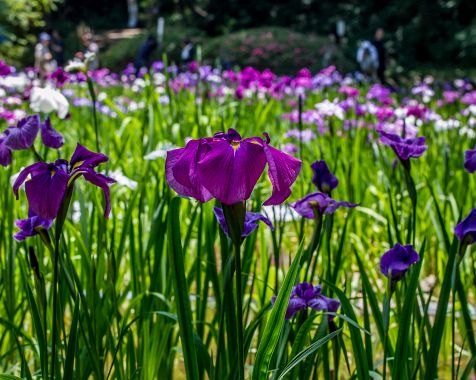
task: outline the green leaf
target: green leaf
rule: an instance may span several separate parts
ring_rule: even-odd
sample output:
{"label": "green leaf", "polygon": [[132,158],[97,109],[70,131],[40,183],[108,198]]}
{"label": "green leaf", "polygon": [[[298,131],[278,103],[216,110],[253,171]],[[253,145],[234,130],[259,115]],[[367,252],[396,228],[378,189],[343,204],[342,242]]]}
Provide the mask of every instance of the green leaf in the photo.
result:
{"label": "green leaf", "polygon": [[265,327],[261,340],[259,344],[252,375],[252,379],[257,380],[267,379],[271,360],[274,353],[285,322],[285,316],[289,301],[292,288],[296,280],[299,269],[300,260],[303,250],[303,243],[301,242],[298,252],[291,265],[278,294],[277,298]]}
{"label": "green leaf", "polygon": [[179,213],[180,207],[180,198],[176,197],[171,200],[168,221],[168,254],[172,272],[171,276],[175,294],[175,301],[177,308],[177,312],[180,329],[180,334],[187,378],[190,380],[199,380],[199,372],[192,325],[192,316],[188,288],[186,280],[185,270],[180,231],[180,217]]}

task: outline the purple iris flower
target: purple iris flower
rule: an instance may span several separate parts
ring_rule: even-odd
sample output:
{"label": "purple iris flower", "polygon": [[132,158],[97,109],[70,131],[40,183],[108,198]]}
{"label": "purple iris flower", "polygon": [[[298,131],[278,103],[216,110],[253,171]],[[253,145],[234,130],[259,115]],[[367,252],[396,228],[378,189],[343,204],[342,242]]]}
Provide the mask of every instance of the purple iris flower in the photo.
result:
{"label": "purple iris flower", "polygon": [[37,135],[40,128],[40,119],[39,115],[32,115],[24,118],[19,121],[16,126],[10,126],[3,132],[6,136],[5,141],[5,145],[12,150],[20,150],[27,149],[32,146],[35,140]]}
{"label": "purple iris flower", "polygon": [[403,138],[395,134],[389,133],[383,131],[379,131],[380,139],[382,143],[391,147],[397,155],[402,161],[406,161],[413,157],[414,158],[420,157],[427,149],[428,147],[425,143],[426,140],[425,137],[411,138]]}
{"label": "purple iris flower", "polygon": [[38,234],[40,230],[48,230],[51,226],[53,221],[50,219],[45,219],[30,212],[30,216],[26,219],[20,220],[15,221],[16,226],[21,230],[13,235],[14,239],[18,241],[22,241],[29,237],[34,236]]}
{"label": "purple iris flower", "polygon": [[464,169],[470,173],[474,173],[476,170],[476,146],[474,149],[470,149],[465,151],[464,156]]}
{"label": "purple iris flower", "polygon": [[420,260],[418,253],[414,249],[412,245],[404,245],[404,246],[398,243],[383,255],[380,260],[380,269],[381,273],[393,281],[397,281],[401,279],[409,268],[412,265]]}
{"label": "purple iris flower", "polygon": [[312,193],[301,199],[289,205],[297,212],[297,213],[306,218],[310,219],[314,219],[316,216],[326,214],[332,214],[340,207],[353,208],[358,205],[343,201],[336,201],[326,194],[319,192],[315,192],[317,193]]}
{"label": "purple iris flower", "polygon": [[0,165],[5,166],[7,166],[11,164],[12,158],[11,150],[5,145],[5,136],[0,134]]}
{"label": "purple iris flower", "polygon": [[[258,222],[262,221],[272,229],[270,230],[274,230],[274,226],[268,218],[261,214],[257,212],[246,212],[245,217],[244,226],[242,234],[242,237],[245,238],[257,229],[259,225]],[[225,217],[222,209],[214,206],[214,213],[220,226],[225,234],[230,237],[228,227],[226,223]]]}
{"label": "purple iris flower", "polygon": [[266,140],[256,137],[242,139],[238,132],[230,128],[227,133],[221,132],[212,137],[189,141],[185,147],[168,151],[166,161],[166,177],[169,184],[177,193],[183,196],[190,196],[201,202],[206,202],[213,198],[226,205],[232,205],[247,200],[251,194],[267,163],[268,165],[268,175],[273,187],[272,196],[265,201],[263,205],[278,205],[285,201],[291,193],[291,187],[298,175],[301,167],[301,161],[269,145],[269,136],[265,133]]}
{"label": "purple iris flower", "polygon": [[4,145],[11,150],[21,150],[30,148],[34,143],[39,131],[41,130],[41,136],[43,144],[48,147],[57,149],[63,145],[63,136],[52,127],[49,117],[46,119],[44,123],[41,123],[39,115],[32,115],[24,118],[19,121],[16,126],[9,126],[4,132],[5,137],[4,140]]}
{"label": "purple iris flower", "polygon": [[472,244],[476,242],[476,209],[472,209],[468,216],[457,225],[454,230],[455,234],[460,241],[463,241],[467,244]]}
{"label": "purple iris flower", "polygon": [[[38,162],[25,168],[19,175],[13,186],[13,190],[17,200],[19,187],[26,181],[25,188],[29,204],[29,210],[35,214],[45,219],[54,219],[57,215],[67,188],[72,185],[79,176],[83,176],[88,181],[102,189],[105,197],[105,217],[108,218],[110,211],[110,196],[109,185],[116,181],[111,178],[97,172],[93,169],[100,164],[108,161],[108,157],[102,154],[90,151],[78,143],[69,163],[63,159],[57,160],[53,163]],[[27,181],[28,175],[32,177]]]}
{"label": "purple iris flower", "polygon": [[315,184],[319,191],[329,194],[330,192],[338,186],[339,181],[329,169],[325,161],[323,160],[319,160],[310,165],[314,173],[312,181]]}
{"label": "purple iris flower", "polygon": [[[333,313],[337,312],[340,306],[339,300],[326,297],[327,296],[322,295],[322,288],[320,285],[314,286],[310,283],[304,282],[293,287],[285,317],[288,320],[294,316],[298,311],[311,308],[316,311],[325,311]],[[272,303],[274,304],[277,297],[272,297]],[[329,316],[331,321],[335,316]]]}

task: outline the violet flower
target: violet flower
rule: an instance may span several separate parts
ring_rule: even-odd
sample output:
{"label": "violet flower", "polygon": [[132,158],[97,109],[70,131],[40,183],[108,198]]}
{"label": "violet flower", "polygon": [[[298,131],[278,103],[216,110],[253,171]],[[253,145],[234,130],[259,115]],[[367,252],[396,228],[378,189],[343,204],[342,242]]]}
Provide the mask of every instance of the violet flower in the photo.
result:
{"label": "violet flower", "polygon": [[5,166],[7,166],[11,164],[12,158],[11,150],[5,145],[5,136],[1,134],[0,135],[0,165]]}
{"label": "violet flower", "polygon": [[21,230],[13,235],[14,239],[18,241],[24,241],[27,237],[31,237],[37,235],[42,230],[47,230],[51,227],[53,220],[51,219],[45,219],[32,213],[31,212],[27,219],[19,220],[15,221],[16,226]]}
{"label": "violet flower", "polygon": [[221,132],[210,138],[204,138],[189,141],[185,147],[168,151],[166,161],[166,177],[169,184],[179,195],[192,197],[201,202],[206,202],[213,198],[225,205],[231,205],[245,201],[249,198],[267,163],[268,165],[268,176],[271,182],[273,189],[271,197],[265,201],[263,205],[278,205],[285,201],[291,193],[291,187],[297,177],[301,168],[301,161],[269,145],[269,136],[265,133],[266,140],[256,137],[243,139],[235,129],[229,129],[227,133]]}
{"label": "violet flower", "polygon": [[296,212],[305,218],[313,219],[324,214],[332,214],[340,207],[353,208],[358,205],[343,201],[336,201],[326,194],[319,192],[315,192],[317,193],[312,193],[297,201],[289,205],[296,211]]}
{"label": "violet flower", "polygon": [[464,169],[470,173],[474,173],[476,170],[476,146],[474,149],[470,149],[465,151],[464,156]]}
{"label": "violet flower", "polygon": [[464,241],[465,244],[470,245],[476,242],[476,208],[472,209],[465,219],[462,220],[455,228],[454,232],[457,237],[460,241]]}
{"label": "violet flower", "polygon": [[[246,237],[256,230],[259,226],[258,222],[261,221],[265,223],[272,230],[274,230],[274,227],[271,221],[266,217],[260,213],[256,212],[246,212],[245,217],[243,230],[242,234],[242,238]],[[227,223],[222,209],[215,206],[213,210],[218,222],[224,233],[228,236],[230,236]]]}
{"label": "violet flower", "polygon": [[[108,218],[110,211],[110,196],[109,185],[116,182],[111,178],[97,172],[93,169],[100,164],[108,161],[108,157],[102,154],[90,151],[78,143],[69,163],[63,159],[56,160],[54,163],[49,163],[39,162],[29,166],[21,171],[13,186],[13,191],[18,200],[18,191],[21,185],[26,181],[25,186],[26,193],[29,204],[29,210],[35,214],[45,219],[54,219],[57,215],[67,189],[78,177],[82,176],[89,182],[102,189],[105,197],[105,217]],[[32,178],[27,180],[28,175]]]}
{"label": "violet flower", "polygon": [[[325,297],[327,296],[322,295],[322,287],[319,285],[313,287],[311,283],[304,282],[293,287],[287,309],[285,319],[288,320],[294,316],[298,311],[310,308],[316,311],[325,311],[333,313],[337,312],[340,306],[340,301],[336,299]],[[276,297],[272,297],[272,304],[275,304]],[[329,319],[333,320],[334,316],[330,314]]]}
{"label": "violet flower", "polygon": [[339,181],[329,169],[325,161],[323,160],[319,160],[310,165],[314,173],[312,181],[315,184],[319,191],[329,194],[334,189],[338,186]]}
{"label": "violet flower", "polygon": [[402,279],[409,267],[420,260],[419,254],[415,251],[412,245],[406,245],[404,246],[398,243],[383,255],[380,260],[380,272],[394,282]]}
{"label": "violet flower", "polygon": [[425,143],[426,140],[425,137],[411,138],[403,138],[395,134],[389,133],[383,131],[379,131],[380,139],[382,143],[391,147],[399,158],[399,159],[403,161],[407,161],[411,158],[417,158],[421,156],[426,151],[428,147]]}
{"label": "violet flower", "polygon": [[39,115],[32,115],[24,118],[19,121],[16,126],[9,126],[4,132],[5,137],[4,140],[4,145],[11,150],[22,150],[30,148],[34,143],[39,131],[41,130],[41,136],[43,144],[48,147],[58,149],[64,144],[63,136],[52,127],[49,117],[45,119],[45,123],[41,123]]}

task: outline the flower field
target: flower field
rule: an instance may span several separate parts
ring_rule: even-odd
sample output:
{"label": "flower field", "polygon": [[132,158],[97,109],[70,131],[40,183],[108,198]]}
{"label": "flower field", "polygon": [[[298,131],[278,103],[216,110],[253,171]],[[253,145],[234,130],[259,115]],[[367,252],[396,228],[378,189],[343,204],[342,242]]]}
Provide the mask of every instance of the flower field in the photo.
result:
{"label": "flower field", "polygon": [[476,374],[476,264],[472,243],[476,242],[476,116],[476,87],[468,79],[445,82],[428,76],[399,91],[327,68],[315,74],[304,68],[291,76],[278,76],[269,70],[224,71],[193,62],[185,71],[161,61],[138,73],[130,66],[120,73],[87,70],[87,64],[77,62],[39,82],[33,71],[16,69],[0,62],[0,373],[0,379],[421,379],[473,379]]}

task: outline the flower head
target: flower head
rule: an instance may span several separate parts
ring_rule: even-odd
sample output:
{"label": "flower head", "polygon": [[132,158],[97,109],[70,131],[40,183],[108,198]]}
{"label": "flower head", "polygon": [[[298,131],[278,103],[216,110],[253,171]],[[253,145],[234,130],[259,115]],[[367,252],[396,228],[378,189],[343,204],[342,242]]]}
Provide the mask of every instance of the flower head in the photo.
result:
{"label": "flower head", "polygon": [[39,115],[32,115],[24,118],[19,121],[16,126],[10,126],[4,131],[5,137],[4,143],[9,149],[14,150],[20,150],[27,149],[32,146],[35,140],[39,130],[40,126],[40,119]]}
{"label": "flower head", "polygon": [[[334,313],[337,311],[340,306],[340,300],[329,298],[321,294],[322,288],[320,285],[314,286],[310,283],[304,282],[293,287],[285,317],[288,320],[294,316],[298,311],[310,308],[316,311],[326,311]],[[272,297],[272,303],[274,304],[276,297]],[[329,316],[330,321],[335,317]]]}
{"label": "flower head", "polygon": [[339,182],[337,178],[334,175],[329,169],[325,161],[323,160],[319,160],[310,165],[314,173],[312,180],[320,192],[329,193],[336,188]]}
{"label": "flower head", "polygon": [[476,170],[476,146],[474,149],[470,149],[465,151],[464,156],[464,169],[470,173],[474,173]]}
{"label": "flower head", "polygon": [[267,163],[268,165],[268,175],[273,187],[272,196],[265,201],[263,205],[276,205],[285,201],[291,193],[291,187],[296,179],[301,167],[301,161],[269,145],[269,137],[265,134],[266,140],[256,137],[242,139],[238,132],[230,128],[227,133],[221,132],[210,138],[204,138],[197,140],[190,140],[185,147],[168,151],[166,161],[166,177],[169,184],[177,193],[183,196],[190,196],[203,203],[215,198],[225,205],[230,205],[245,201],[249,198]]}
{"label": "flower head", "polygon": [[396,245],[384,254],[381,258],[380,263],[380,267],[381,273],[393,281],[397,281],[401,279],[405,274],[409,267],[420,260],[418,253],[414,249],[412,245],[404,245],[404,246],[398,243]]}
{"label": "flower head", "polygon": [[[89,182],[99,187],[103,190],[106,202],[105,213],[105,217],[108,217],[110,210],[110,198],[109,185],[116,182],[111,178],[97,172],[93,169],[101,163],[108,161],[108,157],[100,153],[96,153],[88,150],[78,143],[76,149],[70,161],[62,159],[57,160],[53,163],[38,162],[25,168],[20,173],[13,186],[13,190],[17,199],[20,186],[26,181],[25,185],[25,189],[29,205],[29,210],[35,214],[45,219],[54,219],[57,215],[67,188],[72,185],[77,178],[82,176]],[[32,178],[27,180],[28,175]]]}
{"label": "flower head", "polygon": [[45,88],[35,87],[31,90],[30,99],[30,105],[31,109],[35,112],[40,112],[48,114],[54,112],[56,112],[59,118],[63,119],[67,116],[69,109],[69,104],[66,98],[61,92],[54,90],[50,88]]}
{"label": "flower head", "polygon": [[409,160],[411,158],[417,158],[421,156],[426,151],[428,147],[425,143],[426,140],[425,137],[411,138],[403,138],[395,134],[379,131],[380,139],[382,143],[391,147],[398,156],[400,160],[405,161]]}
{"label": "flower head", "polygon": [[45,219],[30,212],[30,216],[26,219],[20,220],[15,221],[16,226],[21,230],[13,235],[14,239],[18,241],[22,241],[29,237],[35,236],[37,234],[42,230],[47,230],[51,227],[52,223],[52,219]]}
{"label": "flower head", "polygon": [[324,193],[316,192],[317,193],[312,193],[301,199],[289,205],[297,212],[297,213],[306,218],[310,219],[314,219],[317,215],[330,214],[334,213],[339,207],[353,208],[357,206],[357,204],[352,204],[348,202],[342,201],[336,201],[328,195]]}
{"label": "flower head", "polygon": [[472,244],[476,242],[476,209],[472,209],[465,219],[464,219],[456,226],[454,231],[456,236],[460,241],[464,241],[467,244]]}
{"label": "flower head", "polygon": [[[257,212],[246,212],[245,216],[243,232],[242,233],[242,237],[245,238],[257,229],[259,225],[258,222],[261,221],[265,223],[272,230],[274,230],[274,227],[270,220],[263,215]],[[228,236],[230,236],[227,223],[226,223],[225,216],[222,209],[215,206],[213,210],[218,222],[224,233]]]}

